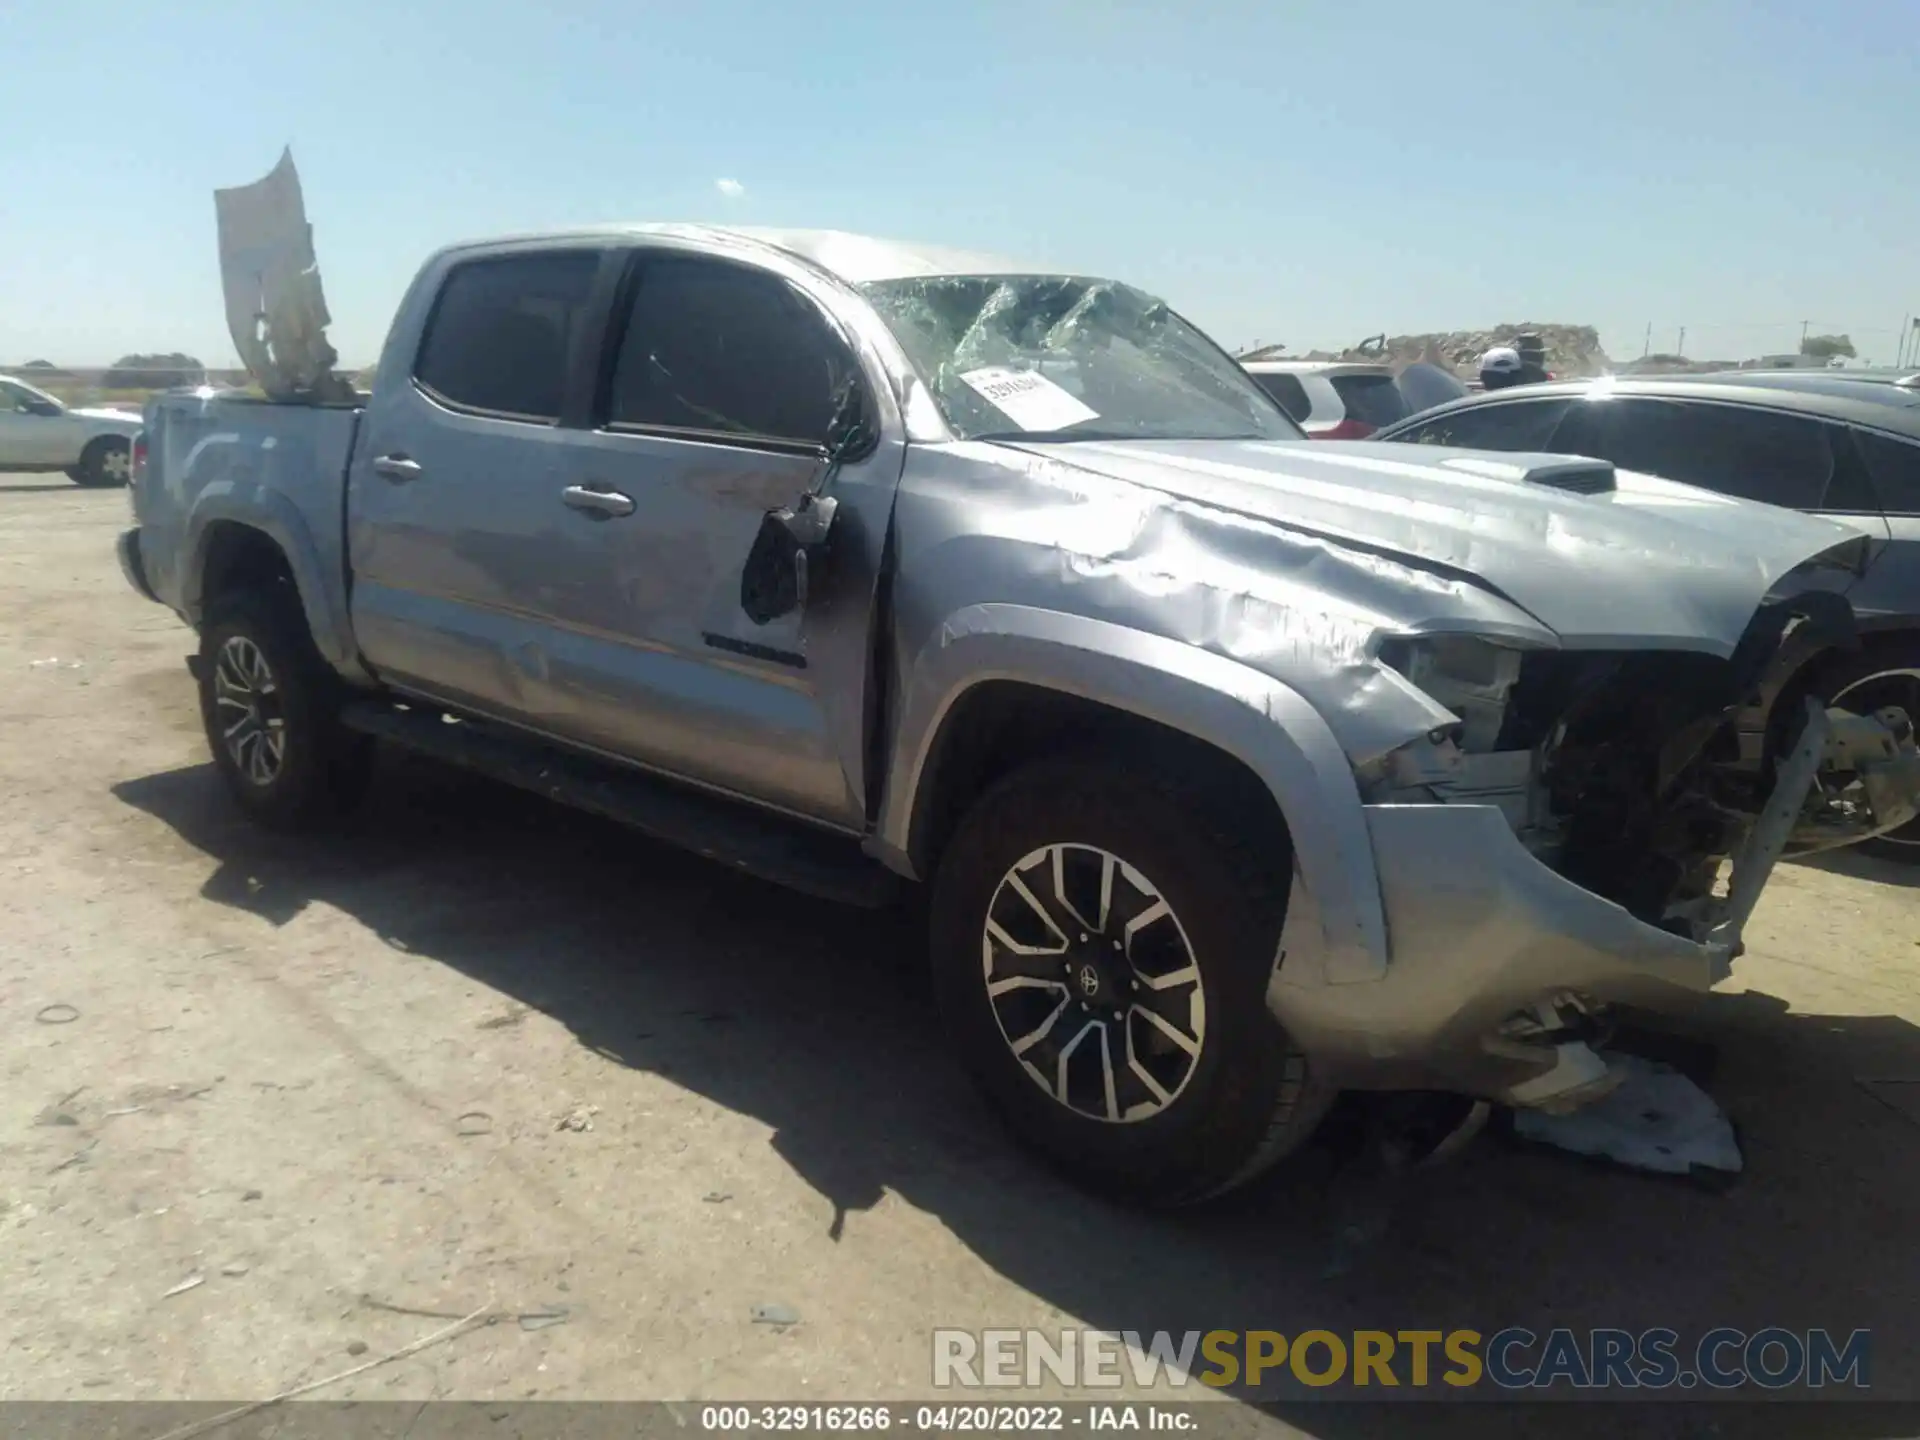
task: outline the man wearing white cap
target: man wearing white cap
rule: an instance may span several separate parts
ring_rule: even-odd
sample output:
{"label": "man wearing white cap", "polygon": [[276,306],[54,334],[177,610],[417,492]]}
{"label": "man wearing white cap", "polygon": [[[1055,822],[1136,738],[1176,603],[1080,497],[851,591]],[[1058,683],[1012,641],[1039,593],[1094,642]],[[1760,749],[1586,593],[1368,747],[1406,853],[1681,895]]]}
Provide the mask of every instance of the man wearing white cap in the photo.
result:
{"label": "man wearing white cap", "polygon": [[1523,382],[1523,362],[1517,349],[1509,346],[1495,346],[1486,351],[1480,360],[1479,373],[1483,389],[1489,391],[1506,388]]}

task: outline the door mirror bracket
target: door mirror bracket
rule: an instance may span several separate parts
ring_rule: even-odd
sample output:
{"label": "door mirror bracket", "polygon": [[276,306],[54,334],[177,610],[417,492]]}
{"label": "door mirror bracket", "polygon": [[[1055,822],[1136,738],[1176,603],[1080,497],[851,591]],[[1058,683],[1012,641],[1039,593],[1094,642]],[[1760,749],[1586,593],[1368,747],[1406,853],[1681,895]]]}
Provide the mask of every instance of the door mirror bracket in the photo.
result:
{"label": "door mirror bracket", "polygon": [[817,479],[792,506],[766,511],[741,573],[740,594],[741,609],[754,624],[763,626],[806,607],[810,570],[824,560],[838,502],[828,492],[842,465],[870,454],[877,437],[867,419],[859,385],[849,383],[838,397],[823,456],[824,464]]}

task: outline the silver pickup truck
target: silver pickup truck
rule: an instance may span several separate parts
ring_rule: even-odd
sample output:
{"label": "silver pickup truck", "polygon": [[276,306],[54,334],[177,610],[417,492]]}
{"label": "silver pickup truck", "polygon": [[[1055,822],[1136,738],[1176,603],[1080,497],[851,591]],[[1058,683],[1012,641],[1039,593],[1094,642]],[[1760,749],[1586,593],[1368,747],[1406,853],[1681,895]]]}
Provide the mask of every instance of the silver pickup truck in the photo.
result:
{"label": "silver pickup truck", "polygon": [[1165,1204],[1220,1193],[1297,1147],[1341,1088],[1435,1088],[1518,1106],[1573,1107],[1612,1083],[1593,1042],[1610,1006],[1706,990],[1728,973],[1746,919],[1779,856],[1859,840],[1912,818],[1920,777],[1908,716],[1822,709],[1799,677],[1852,632],[1845,592],[1865,545],[1848,527],[1571,458],[1310,442],[1219,348],[1159,300],[1121,283],[837,233],[631,225],[453,246],[428,260],[397,313],[370,396],[298,403],[186,395],[156,399],[121,560],[131,584],[199,630],[196,677],[212,753],[239,807],[267,825],[300,826],[336,816],[366,786],[376,737],[605,813],[778,882],[870,904],[926,883],[937,992],[958,1050],[1019,1134],[1087,1183]]}

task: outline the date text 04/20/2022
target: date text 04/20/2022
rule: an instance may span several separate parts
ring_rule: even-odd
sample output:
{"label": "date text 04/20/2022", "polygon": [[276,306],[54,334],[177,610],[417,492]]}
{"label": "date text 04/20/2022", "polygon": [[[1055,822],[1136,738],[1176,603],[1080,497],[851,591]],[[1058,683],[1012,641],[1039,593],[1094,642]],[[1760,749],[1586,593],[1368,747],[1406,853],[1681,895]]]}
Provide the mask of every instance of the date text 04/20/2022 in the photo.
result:
{"label": "date text 04/20/2022", "polygon": [[883,1432],[895,1430],[932,1433],[979,1432],[997,1433],[1132,1430],[1186,1433],[1200,1428],[1194,1406],[1144,1404],[1014,1405],[960,1402],[927,1405],[833,1404],[708,1405],[700,1411],[701,1429],[714,1432]]}

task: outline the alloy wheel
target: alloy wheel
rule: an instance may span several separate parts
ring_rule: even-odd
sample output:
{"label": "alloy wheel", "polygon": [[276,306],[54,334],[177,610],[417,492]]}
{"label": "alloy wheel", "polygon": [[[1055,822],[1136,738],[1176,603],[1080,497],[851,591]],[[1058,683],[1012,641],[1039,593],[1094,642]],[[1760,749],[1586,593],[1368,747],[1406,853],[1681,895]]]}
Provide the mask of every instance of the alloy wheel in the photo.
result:
{"label": "alloy wheel", "polygon": [[1063,843],[1032,850],[1004,873],[989,903],[981,941],[983,983],[1002,1037],[1029,1077],[1056,1101],[1086,1118],[1118,1124],[1149,1120],[1175,1101],[1191,1081],[1207,1041],[1206,993],[1186,930],[1155,884],[1124,859],[1096,846]]}
{"label": "alloy wheel", "polygon": [[248,783],[261,787],[271,785],[283,771],[286,753],[286,735],[281,693],[271,669],[258,645],[245,635],[231,635],[221,645],[214,669],[214,700],[223,743],[238,772]]}

